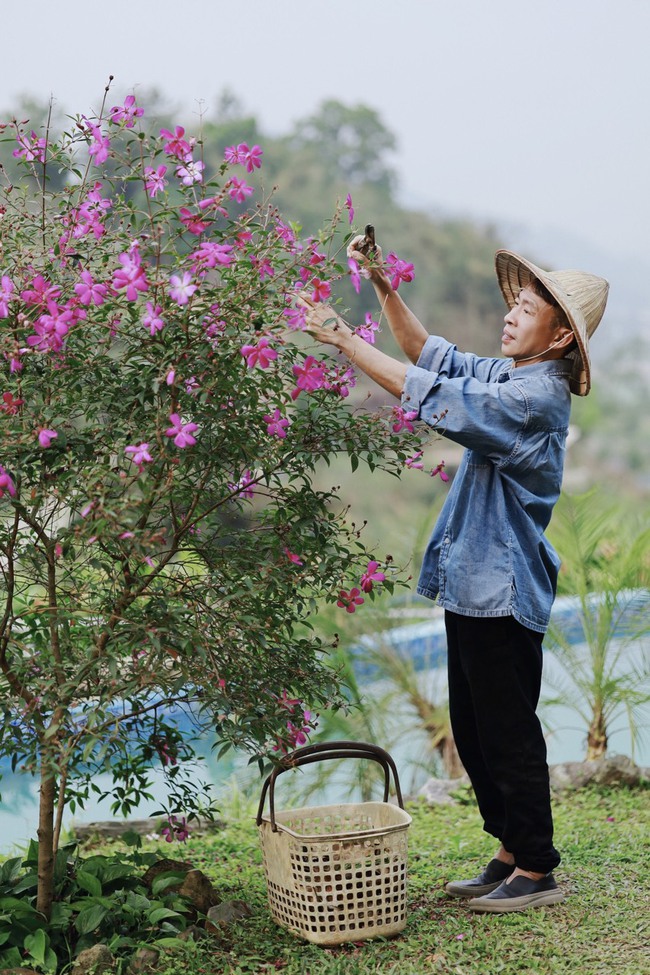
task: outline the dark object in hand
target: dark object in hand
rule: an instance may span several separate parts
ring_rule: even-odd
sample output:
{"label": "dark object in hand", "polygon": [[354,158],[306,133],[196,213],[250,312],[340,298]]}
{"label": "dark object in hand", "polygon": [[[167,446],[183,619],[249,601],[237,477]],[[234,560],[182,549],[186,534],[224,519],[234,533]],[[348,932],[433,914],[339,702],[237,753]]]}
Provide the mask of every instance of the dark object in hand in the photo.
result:
{"label": "dark object in hand", "polygon": [[364,255],[368,256],[374,254],[376,245],[375,238],[375,230],[373,225],[368,224],[365,228],[365,238],[358,248]]}

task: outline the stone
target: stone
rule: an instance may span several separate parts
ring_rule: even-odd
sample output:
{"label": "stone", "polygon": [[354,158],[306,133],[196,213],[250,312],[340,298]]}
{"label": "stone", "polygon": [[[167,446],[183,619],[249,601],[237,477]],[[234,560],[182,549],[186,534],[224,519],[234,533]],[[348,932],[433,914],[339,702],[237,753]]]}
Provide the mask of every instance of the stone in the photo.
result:
{"label": "stone", "polygon": [[182,884],[178,889],[178,893],[189,900],[199,915],[207,915],[209,910],[220,903],[219,895],[206,875],[198,869],[192,869],[187,874]]}
{"label": "stone", "polygon": [[103,975],[103,973],[112,972],[116,971],[116,963],[113,954],[107,945],[100,943],[80,952],[78,956],[76,957],[71,971],[71,975]]}
{"label": "stone", "polygon": [[622,755],[612,755],[598,759],[580,762],[568,762],[551,766],[550,771],[551,787],[556,791],[569,791],[581,788],[587,785],[608,786],[639,786],[647,777],[647,772],[637,766],[629,757]]}
{"label": "stone", "polygon": [[470,784],[468,776],[465,775],[459,778],[449,779],[429,779],[420,789],[417,793],[417,798],[423,798],[430,804],[452,804],[458,801],[454,798],[453,793],[467,787]]}
{"label": "stone", "polygon": [[155,971],[157,965],[160,959],[160,952],[154,948],[148,947],[142,947],[135,953],[130,962],[129,967],[129,972],[134,973],[149,973]]}
{"label": "stone", "polygon": [[200,927],[196,924],[192,924],[183,931],[179,932],[176,936],[179,940],[187,942],[192,941],[199,941],[207,937],[207,933],[205,929]]}
{"label": "stone", "polygon": [[[160,874],[170,872],[179,873],[185,875],[189,872],[194,869],[194,865],[188,862],[176,860],[169,858],[164,858],[155,862],[152,866],[148,868],[142,878],[143,881],[147,887],[151,888],[153,882]],[[183,882],[179,880],[177,887]]]}
{"label": "stone", "polygon": [[16,968],[10,968],[0,969],[0,975],[40,975],[33,970],[22,967]]}
{"label": "stone", "polygon": [[253,915],[253,910],[247,902],[240,900],[232,900],[230,901],[225,901],[218,905],[210,908],[207,913],[206,926],[206,931],[219,934],[223,932],[223,928],[227,927],[232,924],[249,917]]}

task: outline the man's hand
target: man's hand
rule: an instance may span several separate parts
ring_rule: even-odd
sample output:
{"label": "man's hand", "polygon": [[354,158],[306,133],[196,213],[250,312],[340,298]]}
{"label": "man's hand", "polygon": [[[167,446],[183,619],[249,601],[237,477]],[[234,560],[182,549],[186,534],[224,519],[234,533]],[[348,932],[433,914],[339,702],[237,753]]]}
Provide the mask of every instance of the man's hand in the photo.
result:
{"label": "man's hand", "polygon": [[383,270],[383,259],[381,247],[375,244],[371,251],[365,234],[358,234],[347,245],[347,257],[356,261],[359,266],[361,275],[365,278],[379,282],[387,279]]}
{"label": "man's hand", "polygon": [[306,331],[317,340],[325,344],[330,344],[340,348],[345,344],[346,340],[352,337],[353,333],[351,329],[329,304],[314,303],[307,294],[303,293],[296,300],[297,305],[306,309]]}

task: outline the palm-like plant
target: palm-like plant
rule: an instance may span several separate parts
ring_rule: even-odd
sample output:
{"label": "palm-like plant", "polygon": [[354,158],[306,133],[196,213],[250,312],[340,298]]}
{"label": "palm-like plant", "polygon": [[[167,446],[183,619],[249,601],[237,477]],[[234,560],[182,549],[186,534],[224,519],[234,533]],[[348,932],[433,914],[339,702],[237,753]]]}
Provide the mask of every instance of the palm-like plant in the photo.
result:
{"label": "palm-like plant", "polygon": [[557,507],[549,534],[563,561],[558,588],[560,595],[572,597],[566,619],[558,610],[550,627],[547,647],[553,652],[557,666],[546,671],[546,684],[555,694],[545,698],[545,705],[562,705],[577,713],[586,727],[587,760],[606,755],[612,725],[618,718],[625,717],[630,733],[633,752],[641,729],[642,708],[650,703],[650,644],[643,639],[650,635],[650,526],[647,522],[640,524],[619,505],[606,500],[595,490],[579,496],[563,495]]}

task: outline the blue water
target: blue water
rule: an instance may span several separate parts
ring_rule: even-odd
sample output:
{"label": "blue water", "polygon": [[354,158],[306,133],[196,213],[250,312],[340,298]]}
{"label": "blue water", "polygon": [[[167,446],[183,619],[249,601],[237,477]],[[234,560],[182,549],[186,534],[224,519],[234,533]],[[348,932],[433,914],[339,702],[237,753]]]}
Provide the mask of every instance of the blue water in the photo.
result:
{"label": "blue water", "polygon": [[[413,659],[422,690],[435,700],[444,697],[446,649],[443,620],[435,619],[427,623],[398,627],[381,635],[382,640],[389,641],[402,652]],[[7,853],[24,844],[35,835],[38,809],[38,782],[27,774],[11,774],[5,762],[2,767],[0,818],[0,853]],[[390,719],[383,730],[387,738],[380,743],[391,752],[397,763],[404,793],[414,794],[431,774],[431,762],[418,760],[413,756],[427,756],[426,737],[414,727],[407,709],[396,704],[390,708]],[[196,779],[212,783],[217,804],[228,800],[232,792],[245,787],[258,794],[261,783],[256,771],[247,765],[247,756],[228,756],[218,761],[210,749],[211,741],[205,741],[205,759],[197,764],[194,774]],[[585,755],[585,728],[578,726],[576,713],[568,709],[542,707],[540,713],[546,728],[549,764],[582,760]],[[609,753],[632,755],[639,766],[650,766],[650,704],[642,712],[640,737],[634,749],[623,716],[610,727]],[[69,827],[74,821],[84,823],[115,818],[110,811],[111,800],[98,801],[91,798],[82,810],[66,815],[64,826]],[[152,802],[143,802],[132,818],[147,818],[159,808],[166,791],[163,770],[152,768]],[[577,646],[582,634],[578,623],[575,604],[572,600],[557,600],[553,618],[561,621],[566,632],[568,627]],[[373,670],[360,662],[357,668],[358,676],[368,695],[379,696],[386,688]],[[650,654],[650,637],[628,649],[625,664],[638,663],[643,654]],[[340,800],[341,783],[334,777],[329,794],[319,796],[319,802]],[[552,652],[546,650],[545,671],[550,674],[556,666]],[[109,787],[110,777],[97,778],[99,787]],[[292,788],[280,780],[285,788]]]}

